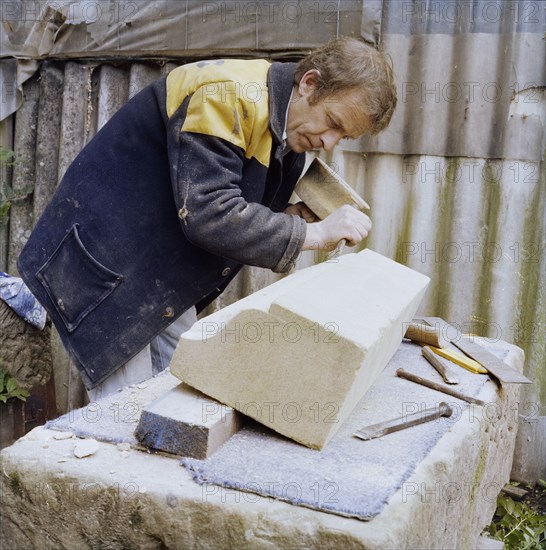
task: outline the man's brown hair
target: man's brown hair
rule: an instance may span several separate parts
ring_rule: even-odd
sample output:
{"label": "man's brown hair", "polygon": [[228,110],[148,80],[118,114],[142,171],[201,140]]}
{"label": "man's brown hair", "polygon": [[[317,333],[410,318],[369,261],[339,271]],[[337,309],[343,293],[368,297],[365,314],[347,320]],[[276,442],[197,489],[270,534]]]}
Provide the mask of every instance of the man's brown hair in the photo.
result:
{"label": "man's brown hair", "polygon": [[317,78],[316,90],[309,103],[314,104],[328,97],[350,91],[359,91],[371,124],[370,133],[375,134],[384,129],[389,123],[397,102],[397,96],[391,58],[360,40],[344,37],[326,44],[312,52],[298,63],[295,75],[297,85],[307,71],[314,69],[321,73]]}

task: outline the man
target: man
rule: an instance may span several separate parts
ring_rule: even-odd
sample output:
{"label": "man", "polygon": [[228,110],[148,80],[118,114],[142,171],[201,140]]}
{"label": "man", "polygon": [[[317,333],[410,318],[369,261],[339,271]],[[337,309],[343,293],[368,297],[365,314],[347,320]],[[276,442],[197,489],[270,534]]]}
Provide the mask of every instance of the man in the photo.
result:
{"label": "man", "polygon": [[139,93],[115,114],[72,163],[19,258],[18,267],[27,285],[48,311],[89,391],[110,381],[107,392],[131,380],[126,363],[148,345],[163,333],[169,345],[156,345],[152,353],[157,372],[167,364],[181,331],[195,320],[195,310],[200,311],[224,290],[243,264],[265,267],[277,272],[288,272],[303,249],[332,249],[341,238],[353,246],[365,238],[372,226],[368,216],[346,206],[319,223],[304,204],[287,205],[303,166],[306,151],[322,148],[329,152],[343,137],[355,138],[366,132],[376,133],[388,124],[397,101],[391,67],[383,55],[358,40],[342,39],[318,49],[296,65],[255,60],[211,60],[183,65]]}

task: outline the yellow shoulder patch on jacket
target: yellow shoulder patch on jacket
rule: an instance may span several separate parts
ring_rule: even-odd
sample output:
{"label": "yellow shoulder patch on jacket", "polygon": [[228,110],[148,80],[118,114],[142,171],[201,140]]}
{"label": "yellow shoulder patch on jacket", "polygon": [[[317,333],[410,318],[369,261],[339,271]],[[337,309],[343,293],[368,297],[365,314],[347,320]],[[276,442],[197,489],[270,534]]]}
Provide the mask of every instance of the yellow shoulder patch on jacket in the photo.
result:
{"label": "yellow shoulder patch on jacket", "polygon": [[269,122],[269,100],[266,82],[270,63],[263,60],[218,60],[198,62],[182,66],[171,72],[167,78],[167,115],[172,116],[187,96],[191,95],[186,115],[181,130],[199,133],[221,138],[243,149],[246,158],[256,158],[263,166],[268,166],[272,139],[268,126]]}

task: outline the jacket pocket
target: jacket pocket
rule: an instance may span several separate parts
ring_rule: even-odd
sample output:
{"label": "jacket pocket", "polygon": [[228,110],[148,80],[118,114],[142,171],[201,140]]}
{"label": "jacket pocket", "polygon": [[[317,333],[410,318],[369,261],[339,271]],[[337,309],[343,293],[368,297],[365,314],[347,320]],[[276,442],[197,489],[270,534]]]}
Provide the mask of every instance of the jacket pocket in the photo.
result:
{"label": "jacket pocket", "polygon": [[78,224],[75,224],[62,240],[51,256],[35,275],[46,291],[69,332],[74,332],[85,317],[113,292],[123,279],[121,275],[109,269],[96,260],[88,251],[83,244],[78,233]]}

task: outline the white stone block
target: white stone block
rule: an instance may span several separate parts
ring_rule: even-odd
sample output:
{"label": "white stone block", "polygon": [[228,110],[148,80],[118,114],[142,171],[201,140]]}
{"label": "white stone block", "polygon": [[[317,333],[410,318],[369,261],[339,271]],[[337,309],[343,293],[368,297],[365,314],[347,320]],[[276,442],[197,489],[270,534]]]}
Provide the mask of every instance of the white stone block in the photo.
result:
{"label": "white stone block", "polygon": [[310,447],[320,449],[327,443],[386,366],[403,338],[405,325],[413,318],[429,281],[427,277],[370,250],[363,250],[298,272],[199,321],[182,336],[171,363],[171,372],[189,385],[255,419],[282,434]]}

